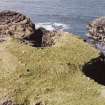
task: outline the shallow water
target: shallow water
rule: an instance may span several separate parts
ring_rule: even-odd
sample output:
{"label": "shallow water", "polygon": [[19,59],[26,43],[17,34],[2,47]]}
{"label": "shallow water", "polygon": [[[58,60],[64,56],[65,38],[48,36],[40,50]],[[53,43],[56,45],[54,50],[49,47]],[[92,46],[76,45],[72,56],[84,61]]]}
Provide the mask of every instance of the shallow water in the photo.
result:
{"label": "shallow water", "polygon": [[65,31],[71,32],[75,34],[79,34],[79,35],[84,37],[87,31],[86,30],[86,24],[88,24],[88,22],[99,16],[104,16],[105,14],[104,10],[105,8],[105,0],[1,0],[0,3],[0,10],[8,10],[6,9],[15,10],[21,12],[27,15],[32,18],[33,22],[38,24],[36,26],[43,25],[47,28],[51,29],[53,27],[50,25],[55,24],[61,28],[65,29]]}

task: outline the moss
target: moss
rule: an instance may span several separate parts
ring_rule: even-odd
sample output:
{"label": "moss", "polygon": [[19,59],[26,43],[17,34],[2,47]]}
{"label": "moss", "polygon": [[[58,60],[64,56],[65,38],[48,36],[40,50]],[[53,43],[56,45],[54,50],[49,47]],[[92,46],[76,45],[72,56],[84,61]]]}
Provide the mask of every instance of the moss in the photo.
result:
{"label": "moss", "polygon": [[104,99],[101,95],[102,86],[98,84],[92,80],[87,78],[83,73],[82,71],[83,67],[84,64],[88,62],[92,59],[98,57],[98,51],[93,48],[86,43],[85,43],[80,39],[71,35],[64,35],[60,41],[54,46],[56,47],[41,49],[43,48],[35,48],[20,42],[19,40],[15,39],[1,44],[0,47],[1,54],[0,55],[0,66],[1,64],[0,73],[0,100],[5,100],[5,97],[12,100],[16,103],[18,104],[35,105],[86,105],[103,105],[105,104],[105,100]]}

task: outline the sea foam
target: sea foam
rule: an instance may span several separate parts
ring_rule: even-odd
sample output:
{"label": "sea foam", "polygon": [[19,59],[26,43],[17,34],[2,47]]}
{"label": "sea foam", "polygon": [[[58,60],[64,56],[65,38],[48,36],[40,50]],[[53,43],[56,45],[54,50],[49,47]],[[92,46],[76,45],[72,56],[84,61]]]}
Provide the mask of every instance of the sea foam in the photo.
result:
{"label": "sea foam", "polygon": [[55,23],[57,22],[53,23],[49,22],[45,22],[43,23],[37,23],[36,25],[36,29],[39,29],[37,28],[42,27],[50,31],[55,31],[55,30],[59,31],[63,31],[64,30],[69,29],[69,26],[65,24],[61,23]]}

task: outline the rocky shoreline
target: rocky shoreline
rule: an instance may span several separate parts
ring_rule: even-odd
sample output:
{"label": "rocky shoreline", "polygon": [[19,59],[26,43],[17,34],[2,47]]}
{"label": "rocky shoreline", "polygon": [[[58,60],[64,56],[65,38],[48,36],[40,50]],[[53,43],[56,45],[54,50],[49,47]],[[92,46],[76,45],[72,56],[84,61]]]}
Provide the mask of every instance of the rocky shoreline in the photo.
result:
{"label": "rocky shoreline", "polygon": [[[96,89],[97,84],[93,84],[93,81],[88,81],[91,80],[84,76],[82,71],[83,69],[84,64],[90,60],[99,56],[97,50],[90,46],[82,40],[69,34],[68,34],[64,40],[66,44],[60,48],[51,49],[43,50],[38,50],[32,47],[28,46],[30,48],[27,48],[27,45],[22,43],[21,44],[17,41],[12,42],[12,41],[7,44],[0,46],[1,54],[0,58],[1,68],[1,81],[0,81],[2,85],[0,90],[3,94],[0,98],[3,99],[0,104],[1,105],[48,105],[45,103],[49,102],[49,105],[51,104],[50,101],[54,102],[58,102],[59,101],[59,105],[64,101],[68,103],[69,99],[71,103],[71,99],[73,102],[75,97],[78,98],[75,100],[80,100],[82,97],[84,101],[86,96],[87,98],[87,91],[91,93],[88,97],[91,96],[91,100],[96,93],[96,98],[97,96],[96,91],[94,91],[93,86]],[[0,41],[8,41],[10,37],[11,38],[15,38],[24,41],[28,41],[29,43],[33,43],[33,46],[38,47],[50,47],[55,46],[58,41],[65,35],[65,32],[59,31],[53,30],[55,31],[49,31],[41,27],[37,29],[36,30],[35,25],[31,20],[31,19],[27,17],[20,13],[12,11],[2,11],[4,12],[0,12]],[[74,90],[79,93],[77,94],[74,93]],[[88,29],[90,33],[90,31],[92,27]],[[64,98],[65,95],[65,99],[62,101],[60,101]],[[12,93],[14,97],[11,96],[11,92]],[[62,40],[60,44],[64,43],[63,42]],[[82,96],[81,95],[82,92],[84,92]],[[89,101],[87,102],[90,102],[90,98],[88,99]],[[97,101],[97,98],[93,100]],[[8,79],[8,77],[9,72],[10,74]],[[15,67],[12,69],[13,65]],[[29,93],[31,95],[28,97]],[[61,100],[56,100],[58,98]],[[4,77],[5,74],[7,77]],[[77,95],[80,94],[80,97]],[[98,92],[98,88],[97,86],[97,90]],[[43,98],[44,96],[45,94],[45,98]],[[8,92],[9,90],[10,94]],[[6,52],[5,54],[3,53]],[[9,63],[8,65],[6,64]],[[85,83],[83,82],[86,81]],[[6,85],[8,84],[9,86]],[[47,97],[49,96],[50,98]]]}
{"label": "rocky shoreline", "polygon": [[[32,22],[30,18],[20,13],[13,11],[5,10],[7,11],[4,11],[0,12],[0,42],[7,40],[10,38],[16,38],[24,40],[22,41],[26,40],[30,43],[34,44],[33,45],[33,46],[38,47],[50,47],[55,45],[57,40],[61,38],[62,37],[64,32],[56,30],[50,31],[46,30],[45,28],[41,27],[37,29],[35,28],[35,24]],[[104,31],[105,27],[104,29],[105,24],[104,26],[105,20],[104,22],[105,18],[103,17],[101,18],[99,18],[90,23],[89,23],[88,27],[88,31],[90,36],[88,36],[85,40],[91,44],[92,42],[92,44],[96,42],[97,41],[105,42],[104,41],[104,35],[105,37],[104,33],[105,33]],[[98,44],[98,46],[95,44],[94,44],[96,48],[98,48],[104,52],[102,47],[101,44]],[[92,38],[94,39],[96,40],[92,40]],[[91,39],[90,37],[91,35]]]}
{"label": "rocky shoreline", "polygon": [[1,12],[0,13],[0,41],[4,41],[9,39],[7,38],[16,38],[29,41],[29,42],[34,43],[32,44],[36,47],[50,47],[54,45],[55,45],[57,39],[58,39],[63,35],[62,32],[58,31],[54,30],[56,31],[49,31],[45,29],[40,27],[41,28],[37,29],[36,30],[35,25],[31,20],[31,19],[20,13],[12,11],[3,11]]}

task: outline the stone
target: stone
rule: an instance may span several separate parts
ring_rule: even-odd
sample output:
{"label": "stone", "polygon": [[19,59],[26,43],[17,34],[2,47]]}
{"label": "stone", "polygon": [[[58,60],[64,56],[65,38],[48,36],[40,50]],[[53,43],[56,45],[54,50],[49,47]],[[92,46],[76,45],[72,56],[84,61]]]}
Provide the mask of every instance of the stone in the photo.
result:
{"label": "stone", "polygon": [[20,41],[23,41],[27,43],[27,44],[31,44],[29,43],[31,42],[33,46],[38,47],[50,47],[54,45],[55,45],[57,39],[59,39],[62,34],[61,33],[63,32],[57,31],[49,31],[42,27],[41,27],[37,29],[35,29],[35,24],[30,20],[31,19],[22,14],[17,12],[11,11],[3,11],[1,12],[0,13],[0,42],[10,39],[12,36],[12,38],[16,38],[23,39]]}
{"label": "stone", "polygon": [[91,37],[96,41],[100,42],[104,42],[105,44],[105,17],[100,17],[96,19],[89,23],[87,27],[88,29],[89,34],[87,34],[91,36],[89,37]]}
{"label": "stone", "polygon": [[0,39],[6,39],[6,38],[11,36],[12,37],[19,38],[23,39],[22,38],[28,37],[33,34],[34,34],[35,30],[35,26],[30,19],[30,18],[27,17],[20,13],[12,11],[4,11],[0,12]]}
{"label": "stone", "polygon": [[61,37],[62,34],[60,32],[54,31],[52,32],[47,32],[43,35],[42,42],[42,47],[49,47],[55,45],[57,40]]}
{"label": "stone", "polygon": [[10,100],[8,100],[6,101],[1,105],[14,105],[12,101]]}
{"label": "stone", "polygon": [[60,31],[49,31],[41,27],[39,29],[35,30],[35,34],[34,34],[30,37],[30,41],[31,39],[32,41],[36,47],[50,47],[54,45],[55,45],[57,39],[59,39],[61,35],[62,35]]}

